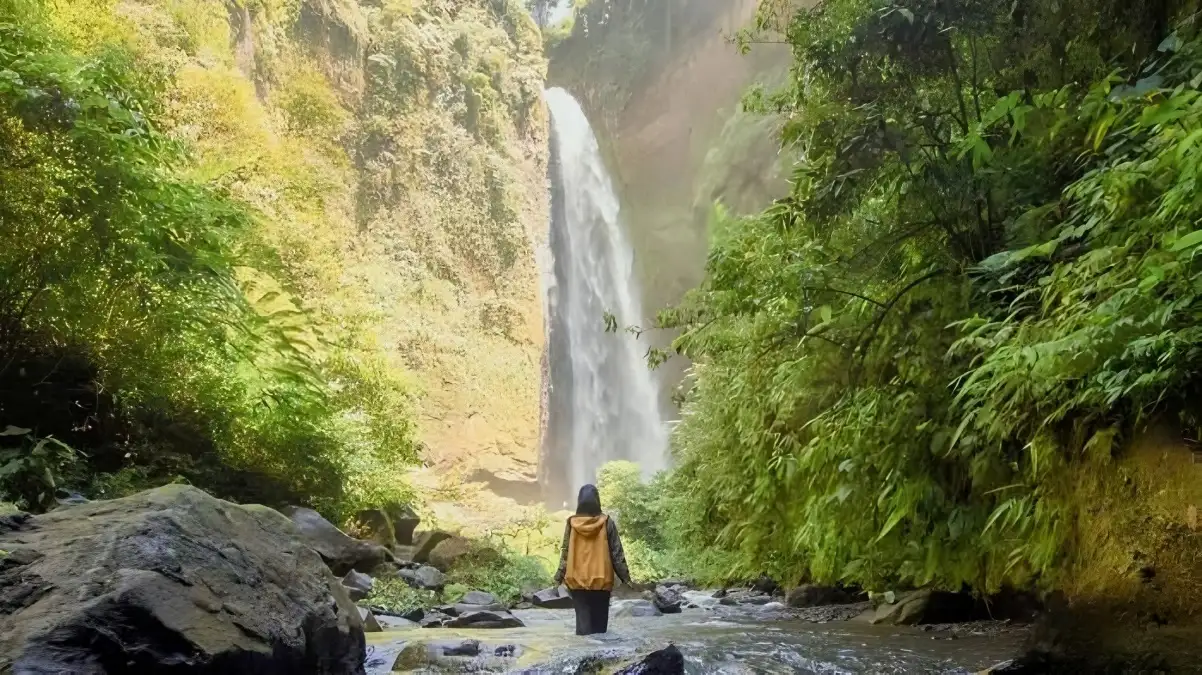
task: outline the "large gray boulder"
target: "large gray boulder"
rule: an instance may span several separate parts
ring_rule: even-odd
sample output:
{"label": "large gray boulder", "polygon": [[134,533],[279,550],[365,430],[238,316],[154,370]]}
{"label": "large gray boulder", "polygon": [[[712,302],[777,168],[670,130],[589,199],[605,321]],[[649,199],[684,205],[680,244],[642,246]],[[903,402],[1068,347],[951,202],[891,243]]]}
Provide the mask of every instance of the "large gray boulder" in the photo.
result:
{"label": "large gray boulder", "polygon": [[307,544],[320,555],[334,574],[340,577],[353,570],[369,574],[381,563],[395,559],[392,552],[377,544],[352,538],[313,510],[301,507],[286,507],[283,511],[293,522]]}
{"label": "large gray boulder", "polygon": [[0,518],[0,550],[8,552],[0,564],[0,671],[24,674],[64,673],[102,675],[113,673],[230,673],[352,675],[364,673],[365,641],[360,615],[320,557],[302,539],[290,520],[272,509],[226,503],[190,486],[170,485],[122,499],[81,504],[35,517],[20,515]]}

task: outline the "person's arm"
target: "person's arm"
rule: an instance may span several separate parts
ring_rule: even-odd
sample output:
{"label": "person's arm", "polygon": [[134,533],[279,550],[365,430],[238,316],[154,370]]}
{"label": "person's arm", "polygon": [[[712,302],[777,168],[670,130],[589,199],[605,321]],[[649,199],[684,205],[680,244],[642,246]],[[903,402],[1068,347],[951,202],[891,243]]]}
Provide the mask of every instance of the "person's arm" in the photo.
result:
{"label": "person's arm", "polygon": [[570,521],[565,523],[565,530],[561,550],[561,558],[559,566],[554,579],[556,586],[563,584],[566,574],[568,552],[570,537],[571,527]]}
{"label": "person's arm", "polygon": [[616,524],[612,518],[609,518],[607,523],[609,548],[611,560],[615,573],[622,582],[627,586],[631,586],[630,574],[622,545]]}

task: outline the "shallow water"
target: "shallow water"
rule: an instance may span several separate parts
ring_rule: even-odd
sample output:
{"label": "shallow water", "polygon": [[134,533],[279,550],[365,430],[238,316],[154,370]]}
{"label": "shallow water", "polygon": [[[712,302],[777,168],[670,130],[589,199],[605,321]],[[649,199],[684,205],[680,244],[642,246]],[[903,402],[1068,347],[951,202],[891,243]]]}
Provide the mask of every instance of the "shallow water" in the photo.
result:
{"label": "shallow water", "polygon": [[514,611],[528,627],[508,630],[413,629],[369,635],[369,675],[388,673],[397,653],[408,641],[453,641],[466,638],[480,640],[490,655],[497,646],[518,645],[520,654],[513,659],[480,658],[463,667],[418,672],[492,672],[553,673],[574,672],[582,657],[601,656],[610,665],[675,643],[687,657],[687,673],[807,673],[829,675],[860,673],[973,673],[1015,656],[1023,637],[1020,632],[951,638],[950,634],[926,632],[909,628],[874,626],[858,621],[817,624],[798,620],[783,613],[747,608],[694,609],[675,615],[642,618],[612,617],[608,635],[575,637],[572,611],[557,610]]}

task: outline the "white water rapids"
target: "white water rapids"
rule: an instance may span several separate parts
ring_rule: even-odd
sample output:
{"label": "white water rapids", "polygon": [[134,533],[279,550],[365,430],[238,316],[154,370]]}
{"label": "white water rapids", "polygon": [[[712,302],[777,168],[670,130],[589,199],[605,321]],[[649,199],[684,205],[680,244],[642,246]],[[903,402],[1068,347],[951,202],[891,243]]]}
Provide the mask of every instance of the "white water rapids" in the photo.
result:
{"label": "white water rapids", "polygon": [[[667,467],[667,431],[660,412],[657,385],[645,361],[647,342],[624,330],[632,324],[647,327],[633,270],[633,252],[621,227],[618,198],[602,160],[598,142],[580,104],[565,90],[557,88],[544,92],[552,120],[552,218],[550,238],[554,270],[553,281],[547,284],[547,307],[549,319],[548,360],[551,381],[548,406],[548,426],[543,449],[544,485],[556,495],[572,501],[579,486],[595,481],[597,469],[606,462],[625,459],[638,463],[647,476]],[[606,311],[617,317],[618,332],[605,332]]]}

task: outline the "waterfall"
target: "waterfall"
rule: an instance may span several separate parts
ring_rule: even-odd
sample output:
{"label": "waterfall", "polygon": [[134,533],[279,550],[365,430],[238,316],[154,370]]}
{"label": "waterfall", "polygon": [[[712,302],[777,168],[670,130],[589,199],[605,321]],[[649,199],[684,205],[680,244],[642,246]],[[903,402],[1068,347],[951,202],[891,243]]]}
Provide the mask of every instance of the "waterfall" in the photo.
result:
{"label": "waterfall", "polygon": [[[552,120],[552,217],[550,239],[553,272],[547,282],[549,400],[544,441],[542,478],[550,500],[561,498],[572,501],[579,486],[595,481],[597,468],[609,461],[623,459],[639,463],[647,476],[667,466],[667,431],[659,410],[658,387],[644,359],[647,344],[624,330],[629,325],[647,326],[633,272],[633,254],[619,221],[619,202],[602,160],[596,138],[578,102],[564,90],[557,88],[544,92]],[[619,331],[605,331],[606,311],[617,317]]]}

